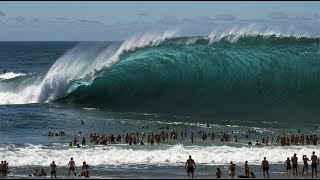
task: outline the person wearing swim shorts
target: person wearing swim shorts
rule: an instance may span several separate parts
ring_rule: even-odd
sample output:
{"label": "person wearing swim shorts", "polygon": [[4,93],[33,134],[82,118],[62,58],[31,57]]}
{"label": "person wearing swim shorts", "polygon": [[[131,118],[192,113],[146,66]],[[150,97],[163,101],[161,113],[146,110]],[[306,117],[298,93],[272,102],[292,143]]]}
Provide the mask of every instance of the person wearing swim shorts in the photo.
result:
{"label": "person wearing swim shorts", "polygon": [[192,175],[192,178],[194,178],[194,170],[196,167],[195,162],[191,157],[191,155],[189,155],[189,159],[186,161],[185,165],[185,169],[187,169],[188,177],[190,177],[190,171]]}

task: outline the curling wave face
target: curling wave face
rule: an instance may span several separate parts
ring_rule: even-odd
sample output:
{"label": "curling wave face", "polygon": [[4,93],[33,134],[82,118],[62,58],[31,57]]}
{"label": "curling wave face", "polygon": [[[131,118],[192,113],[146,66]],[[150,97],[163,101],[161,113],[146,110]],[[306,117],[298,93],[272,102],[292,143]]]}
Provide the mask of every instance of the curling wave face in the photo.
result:
{"label": "curling wave face", "polygon": [[319,37],[306,37],[257,34],[238,34],[212,35],[205,37],[174,37],[174,33],[166,33],[164,34],[151,34],[138,38],[133,38],[123,42],[105,43],[81,43],[60,57],[46,74],[39,74],[27,75],[16,78],[0,80],[3,85],[0,91],[1,99],[1,104],[14,104],[37,103],[56,101],[63,103],[89,104],[99,106],[132,111],[205,113],[206,114],[233,113],[290,112],[294,110],[310,112],[314,114],[320,101],[320,64]]}

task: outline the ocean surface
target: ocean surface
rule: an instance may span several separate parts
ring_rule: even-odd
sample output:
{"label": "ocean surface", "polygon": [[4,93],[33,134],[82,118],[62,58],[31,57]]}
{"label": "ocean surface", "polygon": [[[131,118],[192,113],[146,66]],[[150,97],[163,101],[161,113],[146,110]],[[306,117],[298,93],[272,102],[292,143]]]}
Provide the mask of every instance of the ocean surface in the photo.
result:
{"label": "ocean surface", "polygon": [[[76,172],[80,172],[82,162],[86,161],[90,168],[90,176],[96,178],[187,178],[184,164],[190,154],[197,164],[196,178],[215,178],[215,169],[220,166],[224,178],[230,178],[227,170],[229,162],[233,161],[237,167],[237,174],[244,174],[243,165],[246,160],[258,178],[262,178],[261,162],[265,156],[270,164],[270,177],[286,178],[284,160],[297,152],[300,164],[298,173],[301,177],[301,158],[304,153],[310,158],[312,151],[320,155],[319,145],[295,146],[281,146],[277,144],[269,146],[248,146],[248,140],[254,141],[268,137],[270,141],[282,132],[291,135],[314,133],[320,138],[320,38],[291,36],[250,34],[241,35],[229,34],[218,36],[178,37],[166,33],[161,35],[152,35],[116,42],[0,42],[0,159],[9,162],[10,173],[8,177],[28,178],[34,169],[43,169],[49,174],[49,165],[54,160],[58,166],[57,177],[66,177],[68,173],[67,163],[72,156],[77,164]],[[162,127],[168,127],[168,132],[175,130],[188,132],[188,137],[183,139],[179,136],[177,140],[170,140],[149,146],[145,138],[144,145],[128,145],[123,142],[115,144],[95,145],[89,142],[89,133],[124,135],[133,132],[160,132]],[[87,140],[87,145],[79,148],[69,148],[69,144],[75,137],[81,140],[84,136]],[[220,142],[218,136],[219,132],[230,132],[231,142]],[[201,140],[201,131],[215,134],[215,141]],[[65,131],[65,136],[45,136],[48,132]],[[257,131],[246,139],[244,133],[247,129]],[[190,135],[192,131],[195,136],[195,143],[191,144]],[[237,144],[232,137],[236,135],[240,136]],[[141,128],[148,124],[148,129]],[[81,138],[77,135],[81,130]]]}

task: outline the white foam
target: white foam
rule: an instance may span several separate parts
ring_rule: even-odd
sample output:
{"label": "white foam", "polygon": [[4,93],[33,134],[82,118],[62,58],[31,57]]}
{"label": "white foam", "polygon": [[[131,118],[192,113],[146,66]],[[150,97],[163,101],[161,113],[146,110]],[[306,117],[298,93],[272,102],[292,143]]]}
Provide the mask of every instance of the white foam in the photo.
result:
{"label": "white foam", "polygon": [[173,145],[175,146],[155,145],[153,147],[146,145],[132,148],[128,145],[108,146],[98,146],[86,148],[64,149],[49,149],[39,145],[29,145],[28,147],[22,148],[11,147],[9,152],[8,148],[0,148],[0,159],[10,161],[11,166],[20,166],[35,165],[48,166],[52,161],[56,161],[58,166],[66,166],[69,159],[73,157],[78,165],[83,161],[85,161],[89,164],[94,166],[103,165],[136,164],[165,165],[183,165],[190,154],[197,164],[223,165],[227,164],[231,161],[242,164],[247,161],[251,164],[260,165],[264,157],[266,157],[270,164],[282,164],[287,157],[291,157],[295,153],[297,153],[300,163],[303,154],[310,156],[313,150],[318,154],[319,150],[315,146],[293,147],[244,147],[214,146],[205,147],[199,146],[193,146]]}
{"label": "white foam", "polygon": [[11,79],[19,76],[23,76],[27,74],[20,73],[8,72],[4,74],[0,74],[0,79]]}
{"label": "white foam", "polygon": [[0,92],[0,104],[25,104],[26,102],[24,97],[18,94],[9,92]]}

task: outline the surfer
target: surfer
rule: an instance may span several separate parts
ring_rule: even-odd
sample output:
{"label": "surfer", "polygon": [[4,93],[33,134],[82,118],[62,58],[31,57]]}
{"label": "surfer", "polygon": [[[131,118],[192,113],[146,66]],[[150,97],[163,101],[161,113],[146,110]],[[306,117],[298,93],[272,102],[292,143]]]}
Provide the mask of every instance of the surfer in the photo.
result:
{"label": "surfer", "polygon": [[3,72],[3,74],[6,74],[6,69],[4,69]]}

